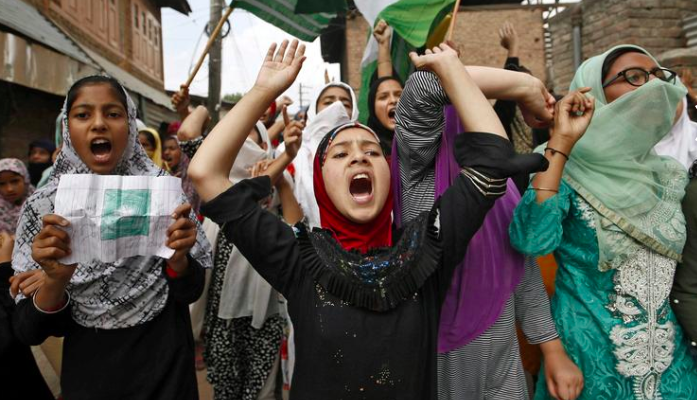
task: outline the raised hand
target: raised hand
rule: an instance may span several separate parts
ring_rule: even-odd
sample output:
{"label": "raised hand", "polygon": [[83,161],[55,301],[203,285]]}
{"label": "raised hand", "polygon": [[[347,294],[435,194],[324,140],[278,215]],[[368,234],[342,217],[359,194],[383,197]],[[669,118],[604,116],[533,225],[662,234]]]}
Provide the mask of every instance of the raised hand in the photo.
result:
{"label": "raised hand", "polygon": [[426,49],[424,56],[411,51],[409,54],[410,59],[417,69],[431,71],[439,74],[443,68],[458,65],[462,67],[457,51],[446,43],[442,43],[438,46],[437,46],[432,49]]}
{"label": "raised hand", "polygon": [[190,102],[189,88],[185,85],[181,85],[179,91],[174,93],[171,98],[171,102],[173,106],[177,112],[182,118],[188,115],[188,109]]}
{"label": "raised hand", "polygon": [[286,152],[293,160],[295,158],[302,142],[302,132],[305,126],[304,121],[291,120],[288,115],[286,106],[282,108],[282,113],[285,124],[285,129],[283,134]]}
{"label": "raised hand", "polygon": [[46,274],[47,278],[62,284],[67,284],[75,271],[77,264],[67,265],[57,261],[71,254],[70,243],[70,238],[67,232],[60,228],[66,228],[70,225],[69,221],[58,215],[54,214],[47,214],[42,218],[43,226],[41,230],[35,238],[32,247],[32,257],[41,267]]}
{"label": "raised hand", "polygon": [[177,207],[171,216],[175,220],[170,226],[167,231],[167,236],[166,245],[175,251],[174,255],[167,261],[168,266],[178,273],[184,272],[188,267],[187,255],[196,242],[196,225],[189,217],[191,210],[191,205],[186,203]]}
{"label": "raised hand", "polygon": [[[503,26],[499,29],[500,45],[504,48],[511,52],[517,53],[518,45],[518,37],[516,32],[513,26],[510,22],[506,21]],[[517,56],[515,55],[508,55],[511,56]]]}
{"label": "raised hand", "polygon": [[272,96],[276,97],[285,91],[295,81],[305,59],[304,53],[305,49],[304,45],[298,46],[298,40],[294,40],[289,44],[288,40],[284,40],[278,49],[276,43],[271,44],[258,75],[255,85],[258,89],[269,91]]}
{"label": "raised hand", "polygon": [[541,128],[549,126],[552,123],[554,115],[554,106],[556,102],[555,98],[551,95],[542,82],[538,79],[528,74],[530,83],[522,89],[524,91],[518,104],[526,124],[534,128]]}
{"label": "raised hand", "polygon": [[381,45],[389,45],[392,34],[392,29],[385,20],[380,20],[376,26],[373,31],[373,35],[380,46]]}
{"label": "raised hand", "polygon": [[571,92],[556,104],[554,122],[553,126],[550,130],[550,136],[556,142],[560,141],[566,145],[571,147],[583,136],[591,121],[595,107],[595,99],[587,97],[585,94],[592,90],[588,86]]}

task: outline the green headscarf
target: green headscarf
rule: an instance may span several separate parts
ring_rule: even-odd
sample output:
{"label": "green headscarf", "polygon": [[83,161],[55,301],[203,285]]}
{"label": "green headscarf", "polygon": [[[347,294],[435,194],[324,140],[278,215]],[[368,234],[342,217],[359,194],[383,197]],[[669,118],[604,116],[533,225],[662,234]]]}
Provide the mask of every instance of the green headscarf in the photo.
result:
{"label": "green headscarf", "polygon": [[646,50],[636,46],[622,45],[613,48],[601,55],[590,58],[579,67],[570,88],[591,87],[596,109],[590,125],[584,135],[574,147],[564,171],[564,180],[599,213],[596,224],[599,248],[599,270],[606,270],[618,267],[641,247],[644,246],[679,262],[686,237],[685,219],[681,210],[681,202],[688,179],[684,168],[674,159],[657,155],[652,149],[671,130],[677,107],[687,91],[679,81],[674,84],[655,79],[608,104],[602,88],[602,68],[605,58],[618,48],[634,48],[652,58]]}

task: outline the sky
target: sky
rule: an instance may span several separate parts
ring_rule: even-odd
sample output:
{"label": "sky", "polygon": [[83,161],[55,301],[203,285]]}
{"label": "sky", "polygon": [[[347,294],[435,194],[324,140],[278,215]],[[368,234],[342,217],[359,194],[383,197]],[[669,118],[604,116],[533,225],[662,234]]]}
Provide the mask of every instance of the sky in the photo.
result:
{"label": "sky", "polygon": [[[266,51],[272,42],[279,42],[292,36],[243,10],[235,9],[230,16],[230,33],[223,39],[222,76],[222,96],[229,93],[246,92],[252,87]],[[180,85],[184,83],[206,44],[208,37],[202,33],[209,19],[210,0],[188,0],[193,12],[186,16],[168,8],[162,8],[162,28],[165,88],[169,90],[178,90]],[[338,64],[327,64],[321,58],[320,43],[319,38],[312,43],[305,43],[307,58],[297,80],[285,93],[295,102],[288,110],[294,112],[299,104],[299,83],[303,86],[303,101],[305,106],[313,89],[323,85],[325,68],[334,80],[340,80],[340,68]],[[208,91],[208,63],[207,58],[190,87],[191,93],[206,96]]]}

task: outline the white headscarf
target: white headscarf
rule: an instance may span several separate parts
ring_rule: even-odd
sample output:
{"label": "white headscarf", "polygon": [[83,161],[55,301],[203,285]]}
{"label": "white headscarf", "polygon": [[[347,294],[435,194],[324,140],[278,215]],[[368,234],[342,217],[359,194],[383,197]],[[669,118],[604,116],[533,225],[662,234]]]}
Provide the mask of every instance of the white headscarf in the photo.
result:
{"label": "white headscarf", "polygon": [[[139,257],[124,258],[113,263],[94,262],[78,265],[68,285],[72,301],[72,317],[78,324],[88,328],[117,329],[140,325],[155,318],[166,305],[169,287],[163,272],[164,259],[156,257]],[[54,202],[60,176],[64,174],[93,174],[74,149],[68,130],[67,98],[63,106],[62,131],[63,147],[55,163],[47,184],[34,192],[26,202],[16,230],[16,242],[12,259],[12,267],[17,273],[40,268],[31,255],[34,238],[42,228],[42,216],[54,212]],[[162,176],[168,174],[152,162],[139,143],[136,121],[137,109],[125,90],[121,88],[126,97],[129,128],[127,146],[113,174],[127,176]],[[189,255],[205,268],[212,267],[209,243],[199,225],[196,242]],[[182,193],[182,204],[187,201]],[[17,302],[24,297],[20,293]],[[196,220],[192,212],[191,219]]]}
{"label": "white headscarf", "polygon": [[[308,110],[308,124],[303,132],[301,146],[294,161],[295,173],[295,186],[294,193],[304,213],[308,227],[320,227],[319,209],[314,195],[313,176],[313,161],[318,146],[323,137],[335,127],[356,121],[358,117],[358,106],[355,95],[351,87],[341,82],[329,83],[316,92]],[[349,117],[343,104],[338,101],[325,108],[317,114],[317,103],[322,93],[329,87],[340,87],[346,89],[350,93],[353,105],[352,115]]]}
{"label": "white headscarf", "polygon": [[354,90],[348,84],[341,82],[330,82],[315,90],[310,98],[312,99],[307,112],[307,116],[308,124],[312,122],[312,119],[317,116],[317,104],[322,94],[328,89],[332,87],[337,87],[345,89],[350,94],[352,106],[352,113],[350,117],[350,121],[357,121],[359,114],[358,106]]}
{"label": "white headscarf", "polygon": [[681,116],[678,121],[674,124],[669,134],[664,137],[654,148],[658,155],[671,157],[679,161],[688,171],[693,163],[697,158],[697,123],[690,120],[687,109],[688,107],[687,100],[683,97],[683,111]]}

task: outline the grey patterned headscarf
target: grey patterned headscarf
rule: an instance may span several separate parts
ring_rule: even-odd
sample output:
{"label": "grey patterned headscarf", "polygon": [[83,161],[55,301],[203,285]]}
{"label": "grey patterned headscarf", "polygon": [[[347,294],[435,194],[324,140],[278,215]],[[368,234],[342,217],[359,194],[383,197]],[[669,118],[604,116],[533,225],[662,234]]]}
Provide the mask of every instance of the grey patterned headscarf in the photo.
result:
{"label": "grey patterned headscarf", "polygon": [[[111,263],[94,262],[78,265],[68,287],[72,300],[72,317],[80,325],[91,328],[112,329],[132,327],[152,320],[163,310],[168,297],[168,285],[163,272],[164,259],[153,257],[130,257]],[[18,225],[12,265],[16,273],[41,268],[31,257],[31,247],[34,239],[42,227],[41,217],[53,212],[55,196],[61,174],[94,174],[80,158],[73,147],[68,129],[67,98],[63,108],[62,128],[63,148],[55,163],[47,185],[35,191],[25,203]],[[128,176],[163,176],[168,174],[150,160],[139,143],[136,122],[136,107],[125,90],[121,87],[126,96],[128,108],[129,138],[126,149],[113,174]],[[189,253],[206,269],[212,266],[210,247],[200,226],[198,226],[197,242]],[[182,194],[182,203],[187,201]],[[19,294],[17,302],[23,297]]]}

